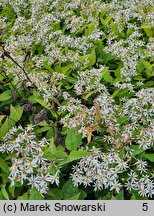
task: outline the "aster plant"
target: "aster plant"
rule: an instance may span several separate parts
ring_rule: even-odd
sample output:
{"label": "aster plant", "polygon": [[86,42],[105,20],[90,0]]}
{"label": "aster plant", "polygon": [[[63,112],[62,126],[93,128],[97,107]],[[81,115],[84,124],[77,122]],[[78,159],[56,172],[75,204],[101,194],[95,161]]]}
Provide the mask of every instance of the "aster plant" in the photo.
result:
{"label": "aster plant", "polygon": [[146,199],[153,199],[154,194],[154,87],[154,5],[152,0],[69,0],[0,0],[0,133],[0,199]]}

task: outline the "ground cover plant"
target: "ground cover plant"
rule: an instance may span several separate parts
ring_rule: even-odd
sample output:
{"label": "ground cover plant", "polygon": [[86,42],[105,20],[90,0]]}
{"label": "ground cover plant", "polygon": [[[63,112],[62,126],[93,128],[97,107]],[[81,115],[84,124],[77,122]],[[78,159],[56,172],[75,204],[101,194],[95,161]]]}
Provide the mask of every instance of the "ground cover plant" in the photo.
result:
{"label": "ground cover plant", "polygon": [[66,200],[93,199],[124,200],[153,199],[154,193],[154,79],[154,5],[152,0],[24,0],[0,0],[0,133],[0,199],[47,199]]}

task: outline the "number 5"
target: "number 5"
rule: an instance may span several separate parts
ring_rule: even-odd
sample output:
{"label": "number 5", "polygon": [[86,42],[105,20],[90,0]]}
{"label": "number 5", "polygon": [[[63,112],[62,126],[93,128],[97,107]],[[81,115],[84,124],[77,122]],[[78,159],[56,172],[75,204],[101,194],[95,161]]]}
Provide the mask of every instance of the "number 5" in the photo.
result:
{"label": "number 5", "polygon": [[143,203],[142,209],[143,211],[147,211],[148,209],[148,203]]}

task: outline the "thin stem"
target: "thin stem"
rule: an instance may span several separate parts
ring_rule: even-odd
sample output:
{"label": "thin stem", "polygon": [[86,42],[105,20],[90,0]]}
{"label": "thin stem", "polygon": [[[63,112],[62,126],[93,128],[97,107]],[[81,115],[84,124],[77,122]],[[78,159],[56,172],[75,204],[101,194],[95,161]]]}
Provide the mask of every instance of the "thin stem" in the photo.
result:
{"label": "thin stem", "polygon": [[32,83],[37,89],[37,86],[32,82],[27,73],[25,69],[24,70],[24,66],[23,68],[19,63],[15,61],[12,57],[7,51],[3,49],[4,51],[4,55],[8,58],[12,60],[12,62],[14,62],[24,73],[24,74],[29,82]]}
{"label": "thin stem", "polygon": [[[4,76],[1,72],[1,74],[5,79],[6,77],[9,78],[4,70],[2,72],[6,75]],[[10,82],[11,86],[16,90],[16,88],[10,80]],[[16,91],[19,96],[23,101],[24,101],[24,100],[21,95],[20,95],[18,91]]]}

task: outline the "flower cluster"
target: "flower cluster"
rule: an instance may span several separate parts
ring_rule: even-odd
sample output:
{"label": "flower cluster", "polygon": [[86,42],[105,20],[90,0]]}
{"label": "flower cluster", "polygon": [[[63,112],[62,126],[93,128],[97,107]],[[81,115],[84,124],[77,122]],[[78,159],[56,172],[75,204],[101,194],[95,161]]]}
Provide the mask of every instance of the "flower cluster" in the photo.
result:
{"label": "flower cluster", "polygon": [[139,158],[135,164],[134,170],[131,170],[129,174],[128,173],[127,183],[126,181],[125,186],[129,192],[130,191],[134,190],[139,192],[137,193],[141,196],[147,196],[152,198],[152,197],[154,193],[154,181],[152,180],[153,176],[153,172],[152,174],[149,174],[147,171],[147,162],[140,159]]}
{"label": "flower cluster", "polygon": [[[87,66],[86,54],[90,53],[91,49],[95,47],[95,43],[100,42],[108,35],[106,39],[104,51],[107,53],[110,52],[121,59],[120,75],[124,78],[124,83],[114,82],[115,86],[121,89],[126,89],[132,92],[134,87],[132,80],[137,74],[136,68],[139,62],[144,59],[144,56],[152,56],[152,53],[150,45],[152,45],[151,38],[145,41],[143,35],[143,30],[147,28],[146,26],[152,26],[152,20],[153,14],[151,9],[152,3],[150,0],[142,1],[121,1],[113,0],[108,3],[93,0],[89,1],[77,1],[72,0],[64,1],[57,0],[55,1],[29,0],[15,1],[11,0],[9,1],[1,1],[1,6],[10,5],[13,9],[17,16],[13,23],[12,30],[13,34],[5,39],[5,50],[11,53],[14,59],[23,67],[25,58],[25,50],[35,50],[36,47],[40,55],[36,55],[33,51],[30,64],[40,68],[45,73],[44,69],[47,65],[52,66],[56,63],[62,64],[72,63],[72,68],[76,69],[82,73],[88,73],[81,69]],[[14,65],[10,68],[10,61],[5,63],[6,70],[8,73],[13,75],[15,80],[27,80],[24,74],[19,72],[19,68],[14,67]],[[2,16],[0,20],[3,29],[7,31],[7,18]],[[34,72],[29,71],[29,76],[34,73],[38,73],[35,67]],[[79,61],[80,57],[84,57],[84,61]],[[48,90],[45,93],[48,101]],[[145,15],[145,7],[149,8]],[[111,22],[111,25],[106,25],[106,23]],[[80,86],[78,81],[76,87]],[[28,17],[25,15],[27,10]],[[100,69],[103,65],[99,65]],[[127,33],[124,35],[123,31]],[[102,21],[102,27],[100,24]]]}
{"label": "flower cluster", "polygon": [[107,92],[107,90],[105,86],[100,82],[102,78],[103,70],[104,72],[107,68],[103,66],[102,67],[98,69],[94,69],[82,71],[78,71],[78,79],[74,86],[75,91],[77,95],[80,95],[91,92],[92,91],[93,93],[102,92]]}
{"label": "flower cluster", "polygon": [[[73,167],[73,172],[71,176],[75,186],[78,186],[82,184],[86,187],[89,186],[93,186],[95,191],[104,189],[108,189],[117,193],[124,187],[129,191],[133,190],[138,191],[139,195],[152,197],[154,193],[154,183],[152,179],[152,175],[147,173],[147,162],[138,159],[134,165],[133,169],[130,170],[130,161],[125,157],[121,159],[118,151],[116,152],[112,150],[106,154],[102,152],[98,149],[94,147],[91,149],[86,149],[92,152],[90,155],[83,158],[78,162],[76,166]],[[128,176],[126,182],[120,180],[120,174],[128,172]]]}
{"label": "flower cluster", "polygon": [[[88,146],[98,144],[101,150],[93,148],[90,156],[83,157],[74,168],[72,176],[75,186],[82,184],[86,186],[93,185],[94,190],[108,189],[112,191],[119,192],[122,187],[126,187],[129,192],[137,190],[139,195],[153,197],[153,184],[152,177],[148,171],[148,162],[144,160],[144,156],[134,158],[133,149],[147,153],[153,151],[154,137],[154,104],[153,71],[154,44],[153,33],[153,0],[112,0],[108,1],[90,0],[1,0],[0,5],[2,12],[0,19],[0,59],[2,66],[2,82],[6,79],[9,83],[3,88],[13,88],[20,97],[13,101],[23,105],[25,111],[30,109],[35,112],[37,106],[43,108],[34,119],[35,125],[42,119],[48,119],[46,109],[48,108],[49,117],[55,122],[58,132],[53,132],[54,136],[63,141],[59,136],[61,127],[59,123],[68,129],[75,128],[87,139]],[[44,158],[43,151],[48,145],[46,138],[38,140],[33,126],[29,124],[26,128],[18,127],[12,128],[6,135],[0,148],[1,152],[13,153],[11,172],[9,177],[13,185],[18,181],[22,184],[26,183],[36,188],[43,194],[46,193],[50,183],[59,183],[59,170],[55,173],[50,174],[50,166],[56,164]],[[65,141],[60,148],[67,148]],[[6,94],[11,101],[10,90]],[[97,143],[98,135],[101,142]],[[4,100],[2,107],[6,105]],[[50,132],[46,136],[52,136]],[[126,174],[124,180],[122,174]],[[124,152],[122,157],[120,151]],[[26,94],[27,99],[23,99]],[[83,139],[86,144],[86,139]]]}
{"label": "flower cluster", "polygon": [[17,183],[15,182],[20,182],[22,186],[26,181],[28,186],[29,184],[32,188],[35,187],[42,195],[46,193],[47,193],[49,183],[53,184],[54,183],[59,184],[59,172],[58,168],[56,173],[50,173],[49,169],[50,169],[51,165],[55,165],[53,161],[49,161],[43,157],[43,148],[47,145],[49,144],[45,137],[43,139],[39,141],[33,131],[35,126],[29,125],[25,128],[20,127],[22,126],[17,127],[13,127],[6,135],[3,139],[3,142],[1,148],[0,146],[0,151],[2,152],[13,153],[14,155],[12,159],[12,165],[10,168],[10,173],[9,178],[11,181],[11,185],[13,186]]}
{"label": "flower cluster", "polygon": [[27,86],[30,86],[35,85],[39,91],[43,96],[44,101],[47,103],[51,100],[54,98],[52,97],[57,97],[58,93],[59,93],[58,88],[59,81],[64,79],[65,77],[65,75],[55,72],[51,75],[50,76],[46,73],[38,73],[34,72],[29,75],[30,80],[31,81],[27,82]]}
{"label": "flower cluster", "polygon": [[137,73],[136,68],[138,64],[138,61],[143,58],[143,48],[145,45],[144,41],[140,39],[142,36],[142,34],[137,31],[134,31],[126,40],[122,39],[118,41],[117,40],[113,41],[109,39],[108,44],[109,45],[105,47],[105,49],[107,52],[111,52],[117,56],[120,57],[123,63],[123,66],[120,71],[121,75],[124,77],[126,82],[130,82],[132,77],[133,77],[138,74]]}
{"label": "flower cluster", "polygon": [[61,120],[65,127],[72,128],[77,127],[84,137],[88,136],[89,129],[95,126],[94,131],[99,131],[101,126],[105,127],[108,134],[104,135],[104,141],[112,145],[119,147],[127,144],[130,145],[135,142],[139,143],[139,147],[144,147],[142,148],[147,149],[152,146],[153,146],[154,140],[153,134],[154,130],[153,125],[153,105],[154,101],[153,92],[153,88],[143,89],[135,94],[137,96],[128,100],[124,100],[120,106],[115,104],[115,100],[106,92],[102,93],[94,99],[94,105],[90,108],[85,107],[87,106],[82,105],[80,101],[74,98],[67,98],[67,105],[61,106],[61,109],[65,111],[67,110],[68,114],[63,118]]}

